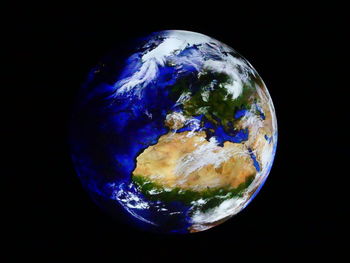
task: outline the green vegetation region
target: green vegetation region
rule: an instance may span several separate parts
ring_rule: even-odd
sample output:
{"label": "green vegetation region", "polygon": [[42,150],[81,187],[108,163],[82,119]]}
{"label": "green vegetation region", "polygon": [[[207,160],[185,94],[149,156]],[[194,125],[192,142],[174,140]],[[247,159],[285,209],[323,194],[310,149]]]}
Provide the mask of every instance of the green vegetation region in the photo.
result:
{"label": "green vegetation region", "polygon": [[249,109],[251,106],[250,98],[255,90],[253,83],[255,80],[245,83],[243,87],[243,92],[237,98],[233,99],[231,95],[224,86],[230,83],[230,78],[227,74],[209,71],[204,71],[194,82],[193,76],[185,77],[179,80],[175,85],[171,87],[172,94],[174,98],[178,98],[185,93],[190,93],[190,98],[184,101],[183,108],[184,114],[189,117],[196,116],[203,114],[208,121],[215,125],[222,125],[226,129],[233,125],[235,112],[240,109]]}
{"label": "green vegetation region", "polygon": [[247,178],[245,182],[240,184],[237,188],[209,188],[205,190],[201,191],[196,191],[188,189],[182,189],[178,187],[171,189],[169,189],[149,180],[141,175],[132,175],[132,180],[137,186],[142,193],[151,200],[154,201],[158,200],[166,202],[179,201],[184,203],[189,206],[191,203],[200,199],[204,200],[203,204],[198,204],[198,209],[203,212],[211,208],[213,208],[219,205],[224,201],[236,197],[241,197],[245,189],[251,184],[255,177],[254,175]]}

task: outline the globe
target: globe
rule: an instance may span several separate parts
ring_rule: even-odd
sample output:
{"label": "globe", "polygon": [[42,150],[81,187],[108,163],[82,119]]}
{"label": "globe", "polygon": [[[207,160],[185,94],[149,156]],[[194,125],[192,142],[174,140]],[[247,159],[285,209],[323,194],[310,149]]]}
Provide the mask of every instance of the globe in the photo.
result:
{"label": "globe", "polygon": [[269,174],[274,158],[277,140],[277,126],[274,106],[265,84],[250,63],[233,49],[217,40],[199,33],[175,30],[170,30],[150,34],[112,52],[105,57],[92,69],[80,91],[74,107],[70,136],[71,152],[73,163],[82,184],[96,204],[109,214],[140,229],[164,233],[192,233],[202,231],[218,225],[235,215],[245,208],[258,192]]}

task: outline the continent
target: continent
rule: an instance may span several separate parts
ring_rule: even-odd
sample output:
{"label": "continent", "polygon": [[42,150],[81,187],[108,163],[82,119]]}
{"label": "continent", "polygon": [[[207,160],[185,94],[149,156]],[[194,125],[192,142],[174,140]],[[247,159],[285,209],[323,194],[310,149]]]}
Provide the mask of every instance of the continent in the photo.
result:
{"label": "continent", "polygon": [[234,126],[237,129],[248,129],[249,133],[248,140],[244,142],[247,148],[251,149],[255,155],[258,162],[263,170],[267,168],[271,162],[271,158],[273,157],[273,152],[275,145],[274,131],[277,130],[273,106],[269,98],[268,92],[263,84],[262,86],[257,86],[257,102],[251,106],[250,110],[246,112],[244,116],[238,120],[235,121]]}
{"label": "continent", "polygon": [[256,92],[251,80],[246,80],[238,85],[241,89],[233,88],[233,81],[231,76],[224,72],[216,72],[211,69],[206,69],[199,73],[197,79],[192,79],[192,75],[179,80],[176,84],[171,87],[172,95],[178,99],[177,104],[182,105],[183,109],[184,115],[188,117],[198,116],[203,114],[207,120],[216,125],[222,125],[226,130],[230,129],[230,125],[235,121],[235,111],[239,109],[248,109],[253,102]]}
{"label": "continent", "polygon": [[246,181],[255,176],[256,172],[253,162],[246,147],[242,144],[227,142],[224,143],[223,147],[218,146],[214,137],[211,138],[209,142],[205,139],[207,135],[203,131],[193,134],[186,132],[179,133],[169,133],[160,137],[158,143],[145,149],[137,158],[137,163],[132,175],[141,177],[165,188],[177,188],[199,192],[210,189],[234,189],[245,183]]}

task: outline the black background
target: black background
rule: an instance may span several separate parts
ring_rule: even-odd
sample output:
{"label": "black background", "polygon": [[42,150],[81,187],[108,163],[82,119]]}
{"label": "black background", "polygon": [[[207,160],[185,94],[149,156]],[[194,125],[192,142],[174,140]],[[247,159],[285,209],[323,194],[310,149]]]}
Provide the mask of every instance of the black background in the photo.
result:
{"label": "black background", "polygon": [[[63,6],[13,6],[4,11],[11,16],[3,20],[4,66],[1,93],[1,133],[4,179],[10,179],[4,190],[3,218],[7,219],[3,226],[9,259],[15,261],[17,257],[43,259],[47,262],[75,259],[79,261],[118,262],[129,259],[162,261],[171,260],[235,260],[239,257],[253,257],[276,256],[283,259],[304,254],[313,257],[326,254],[332,257],[339,256],[348,243],[343,239],[347,230],[345,216],[348,211],[346,181],[348,175],[348,109],[348,70],[345,64],[347,23],[343,6],[315,6],[296,5],[270,6],[258,6],[252,3],[242,6],[233,1],[229,3],[215,2],[209,3],[182,3],[169,2],[106,6],[85,4],[79,7]],[[227,222],[208,231],[191,235],[169,236],[141,232],[113,220],[97,208],[82,188],[71,163],[67,140],[68,122],[76,93],[88,72],[104,55],[124,41],[164,29],[180,29],[199,32],[215,38],[231,46],[248,59],[265,81],[275,105],[279,130],[279,138],[275,162],[267,182],[253,202],[242,212]]]}

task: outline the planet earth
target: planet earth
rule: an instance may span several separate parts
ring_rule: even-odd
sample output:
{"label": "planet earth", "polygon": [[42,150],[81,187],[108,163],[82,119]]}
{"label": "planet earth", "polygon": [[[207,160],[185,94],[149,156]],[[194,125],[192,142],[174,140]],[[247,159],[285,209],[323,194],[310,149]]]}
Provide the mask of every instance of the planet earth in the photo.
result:
{"label": "planet earth", "polygon": [[206,35],[188,31],[171,30],[153,33],[115,50],[102,59],[90,72],[77,97],[73,113],[70,137],[72,161],[82,184],[96,204],[111,215],[141,229],[164,233],[190,233],[202,231],[217,226],[238,213],[247,206],[263,185],[270,171],[274,159],[277,141],[277,125],[274,107],[268,91],[262,79],[246,59],[229,46]]}

